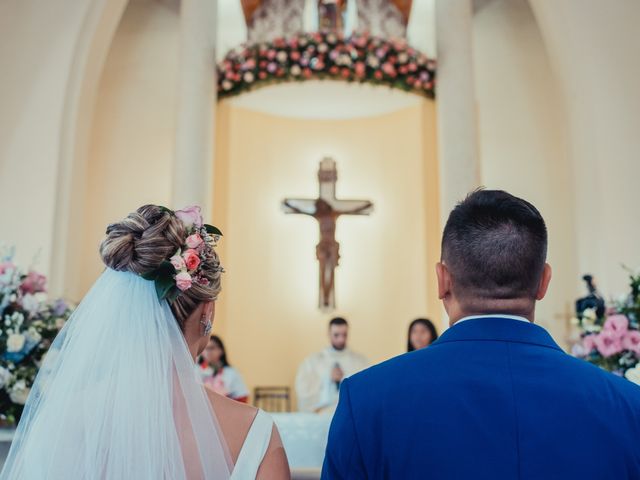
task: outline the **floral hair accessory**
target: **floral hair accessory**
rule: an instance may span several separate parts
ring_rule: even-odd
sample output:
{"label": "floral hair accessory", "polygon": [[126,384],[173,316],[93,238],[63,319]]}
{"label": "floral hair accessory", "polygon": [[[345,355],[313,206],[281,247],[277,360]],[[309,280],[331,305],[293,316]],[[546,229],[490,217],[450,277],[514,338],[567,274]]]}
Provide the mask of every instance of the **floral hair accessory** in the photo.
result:
{"label": "floral hair accessory", "polygon": [[[213,225],[204,224],[200,207],[195,205],[174,212],[166,207],[160,207],[165,211],[175,216],[184,224],[187,234],[184,245],[180,248],[168,259],[163,261],[157,269],[141,275],[146,280],[154,281],[157,295],[160,301],[165,299],[170,303],[176,300],[181,293],[190,289],[194,283],[202,285],[209,285],[209,281],[202,271],[202,265],[207,262],[211,262],[215,255],[213,250],[223,233]],[[216,271],[223,272],[222,267],[218,266]]]}

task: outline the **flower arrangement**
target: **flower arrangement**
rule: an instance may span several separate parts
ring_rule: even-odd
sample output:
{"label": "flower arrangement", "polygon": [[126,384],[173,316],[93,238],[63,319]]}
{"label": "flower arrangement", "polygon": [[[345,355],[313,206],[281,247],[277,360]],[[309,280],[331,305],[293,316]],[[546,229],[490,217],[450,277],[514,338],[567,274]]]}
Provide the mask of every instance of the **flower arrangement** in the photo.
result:
{"label": "flower arrangement", "polygon": [[[204,224],[200,207],[195,205],[181,210],[173,211],[165,207],[162,208],[179,219],[184,225],[188,233],[183,247],[177,250],[173,256],[164,262],[156,269],[141,276],[147,280],[154,281],[159,301],[167,300],[170,304],[183,292],[191,288],[194,282],[204,285],[209,285],[209,281],[201,271],[201,264],[210,260],[213,256],[213,250],[222,234],[219,229],[211,225]],[[223,271],[222,267],[218,267],[219,271]]]}
{"label": "flower arrangement", "polygon": [[55,337],[71,314],[73,308],[61,298],[50,302],[46,295],[46,277],[35,271],[23,272],[13,262],[14,250],[0,252],[0,425],[12,425],[18,421],[42,361]]}
{"label": "flower arrangement", "polygon": [[617,301],[607,308],[598,308],[594,306],[583,310],[578,309],[578,316],[575,322],[579,325],[581,332],[581,340],[573,346],[572,353],[606,370],[640,384],[640,272],[630,274],[630,293]]}
{"label": "flower arrangement", "polygon": [[230,97],[261,86],[288,81],[302,81],[310,79],[329,79],[383,85],[430,97],[435,96],[436,63],[407,45],[405,40],[387,40],[370,36],[366,33],[358,34],[345,38],[339,34],[328,32],[300,33],[288,39],[276,38],[272,42],[241,46],[230,51],[218,66],[218,98]]}

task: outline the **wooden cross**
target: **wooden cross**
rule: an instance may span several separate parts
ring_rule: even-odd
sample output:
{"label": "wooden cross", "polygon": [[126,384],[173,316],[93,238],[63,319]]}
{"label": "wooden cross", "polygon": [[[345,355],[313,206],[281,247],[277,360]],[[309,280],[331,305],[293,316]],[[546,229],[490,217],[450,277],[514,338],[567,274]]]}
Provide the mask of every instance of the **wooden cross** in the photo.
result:
{"label": "wooden cross", "polygon": [[339,243],[335,240],[336,222],[340,215],[369,215],[373,209],[373,204],[366,200],[340,200],[336,198],[335,188],[337,180],[336,162],[330,158],[324,158],[320,163],[318,174],[319,186],[319,197],[315,199],[285,199],[282,205],[285,213],[294,214],[304,214],[314,218],[318,221],[320,230],[320,240],[316,248],[316,255],[319,262],[319,307],[324,311],[332,311],[335,307],[335,269],[339,263]]}

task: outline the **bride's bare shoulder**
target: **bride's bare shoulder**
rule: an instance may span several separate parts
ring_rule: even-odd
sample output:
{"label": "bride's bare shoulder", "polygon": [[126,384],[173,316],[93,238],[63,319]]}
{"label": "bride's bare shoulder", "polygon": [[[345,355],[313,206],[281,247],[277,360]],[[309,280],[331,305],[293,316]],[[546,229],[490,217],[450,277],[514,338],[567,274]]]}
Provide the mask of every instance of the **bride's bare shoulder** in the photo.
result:
{"label": "bride's bare shoulder", "polygon": [[218,394],[207,388],[205,388],[209,400],[215,413],[228,446],[233,460],[235,463],[239,454],[245,439],[257,414],[257,408],[246,404],[241,403]]}

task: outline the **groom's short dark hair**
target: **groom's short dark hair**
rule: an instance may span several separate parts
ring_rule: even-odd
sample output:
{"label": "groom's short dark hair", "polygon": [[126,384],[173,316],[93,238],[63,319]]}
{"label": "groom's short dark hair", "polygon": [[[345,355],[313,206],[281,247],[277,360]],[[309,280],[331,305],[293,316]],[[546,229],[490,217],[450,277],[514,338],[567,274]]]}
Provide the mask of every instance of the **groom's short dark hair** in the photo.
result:
{"label": "groom's short dark hair", "polygon": [[442,240],[442,260],[454,278],[454,293],[461,298],[467,297],[493,299],[535,298],[546,260],[547,248],[547,230],[544,220],[538,210],[530,203],[504,191],[479,189],[470,194],[452,210],[445,227]]}

